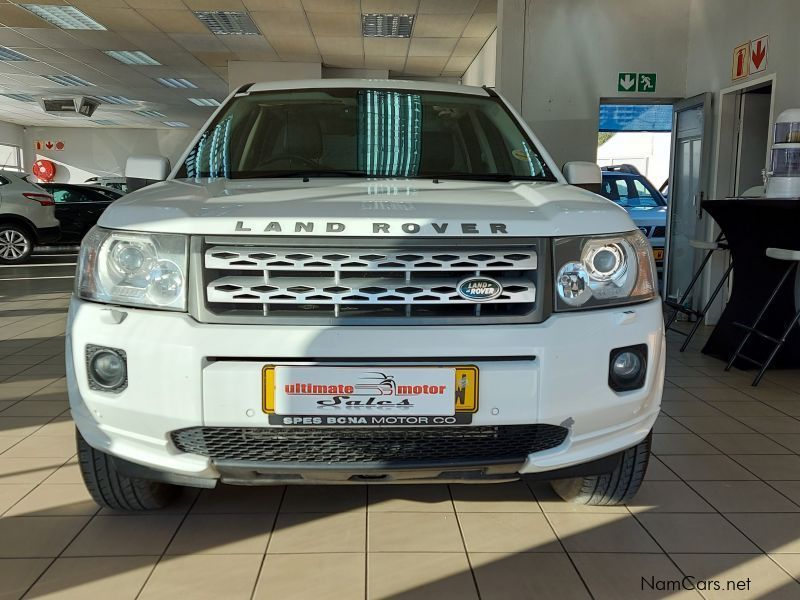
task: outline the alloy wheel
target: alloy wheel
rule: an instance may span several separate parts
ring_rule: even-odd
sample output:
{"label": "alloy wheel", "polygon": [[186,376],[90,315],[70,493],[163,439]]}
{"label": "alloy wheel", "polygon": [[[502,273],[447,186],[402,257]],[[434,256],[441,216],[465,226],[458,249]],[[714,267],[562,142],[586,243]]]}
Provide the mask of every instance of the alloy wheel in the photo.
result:
{"label": "alloy wheel", "polygon": [[24,256],[29,251],[30,243],[28,239],[19,231],[10,229],[0,230],[0,258],[10,261],[18,260]]}

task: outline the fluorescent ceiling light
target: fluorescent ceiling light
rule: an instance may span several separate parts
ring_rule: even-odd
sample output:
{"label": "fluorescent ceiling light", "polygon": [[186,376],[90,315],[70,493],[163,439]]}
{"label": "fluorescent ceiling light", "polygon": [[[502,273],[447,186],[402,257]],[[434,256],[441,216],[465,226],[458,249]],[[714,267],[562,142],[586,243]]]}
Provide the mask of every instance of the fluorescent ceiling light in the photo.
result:
{"label": "fluorescent ceiling light", "polygon": [[362,14],[362,35],[365,37],[381,37],[410,38],[414,20],[414,15],[408,14],[381,14],[371,13],[369,14]]}
{"label": "fluorescent ceiling light", "polygon": [[136,102],[125,97],[119,96],[94,96],[99,100],[104,103],[108,104],[117,105],[136,105]]}
{"label": "fluorescent ceiling light", "polygon": [[21,102],[34,102],[35,98],[31,95],[20,93],[3,93],[2,96]]}
{"label": "fluorescent ceiling light", "polygon": [[33,61],[34,59],[28,56],[0,45],[0,60],[7,61]]}
{"label": "fluorescent ceiling light", "polygon": [[162,122],[170,127],[188,127],[188,124],[178,121],[164,121]]}
{"label": "fluorescent ceiling light", "polygon": [[211,107],[215,107],[220,105],[220,102],[215,99],[211,98],[188,98],[189,101],[196,105],[200,106]]}
{"label": "fluorescent ceiling light", "polygon": [[217,35],[259,35],[260,31],[247,13],[242,11],[194,11],[195,16],[213,33]]}
{"label": "fluorescent ceiling light", "polygon": [[107,50],[104,53],[124,64],[131,65],[162,65],[158,61],[153,58],[143,51],[131,51]]}
{"label": "fluorescent ceiling light", "polygon": [[72,6],[66,5],[58,5],[22,4],[21,6],[46,21],[54,25],[63,29],[82,30],[104,30],[107,28],[96,21],[80,10]]}
{"label": "fluorescent ceiling light", "polygon": [[156,118],[162,118],[166,117],[166,115],[157,111],[153,110],[140,110],[134,112],[142,116]]}
{"label": "fluorescent ceiling light", "polygon": [[60,85],[65,86],[92,86],[95,85],[79,77],[72,75],[44,75],[43,77]]}
{"label": "fluorescent ceiling light", "polygon": [[114,125],[118,124],[116,122],[111,120],[97,119],[98,120],[93,120],[90,122],[100,125]]}
{"label": "fluorescent ceiling light", "polygon": [[170,88],[197,88],[197,85],[185,79],[181,78],[166,78],[160,77],[155,80],[163,85]]}

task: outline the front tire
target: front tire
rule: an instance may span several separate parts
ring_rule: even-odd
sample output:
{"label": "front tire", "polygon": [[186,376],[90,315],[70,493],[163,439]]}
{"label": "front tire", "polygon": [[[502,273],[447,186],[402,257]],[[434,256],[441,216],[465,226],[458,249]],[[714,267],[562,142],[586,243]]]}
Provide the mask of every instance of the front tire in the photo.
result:
{"label": "front tire", "polygon": [[551,481],[551,487],[564,500],[575,504],[592,505],[617,505],[626,503],[633,498],[638,491],[644,479],[648,464],[651,451],[652,431],[644,440],[635,446],[624,451],[621,460],[613,471],[604,474]]}
{"label": "front tire", "polygon": [[76,436],[80,468],[86,486],[95,502],[102,507],[121,511],[138,511],[157,510],[165,507],[172,503],[179,491],[179,487],[159,482],[129,477],[120,473],[109,455],[90,446],[76,428]]}
{"label": "front tire", "polygon": [[4,223],[0,225],[0,264],[19,264],[25,262],[32,252],[34,244],[34,239],[30,232],[26,229],[14,224]]}

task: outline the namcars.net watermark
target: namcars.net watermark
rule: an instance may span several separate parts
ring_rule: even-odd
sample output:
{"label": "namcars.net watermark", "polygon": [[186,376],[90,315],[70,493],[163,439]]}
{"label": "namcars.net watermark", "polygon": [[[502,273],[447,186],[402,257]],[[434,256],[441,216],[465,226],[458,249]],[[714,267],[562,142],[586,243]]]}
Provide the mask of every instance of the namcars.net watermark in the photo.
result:
{"label": "namcars.net watermark", "polygon": [[641,589],[644,591],[684,591],[688,590],[705,591],[749,591],[752,582],[750,578],[738,580],[726,580],[704,579],[698,578],[694,576],[688,575],[680,579],[658,579],[653,576],[649,577],[641,577]]}

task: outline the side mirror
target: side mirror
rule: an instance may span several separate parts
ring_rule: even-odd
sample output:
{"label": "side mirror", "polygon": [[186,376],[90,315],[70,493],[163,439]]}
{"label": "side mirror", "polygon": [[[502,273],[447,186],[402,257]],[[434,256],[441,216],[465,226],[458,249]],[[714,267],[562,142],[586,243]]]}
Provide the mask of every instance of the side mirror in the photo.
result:
{"label": "side mirror", "polygon": [[156,182],[165,180],[171,169],[170,161],[166,157],[153,155],[147,156],[132,156],[127,159],[125,171],[125,175],[129,192],[146,186]]}
{"label": "side mirror", "polygon": [[600,167],[596,164],[591,162],[577,161],[572,161],[564,164],[562,171],[569,184],[597,193],[601,192],[602,178],[602,173]]}

